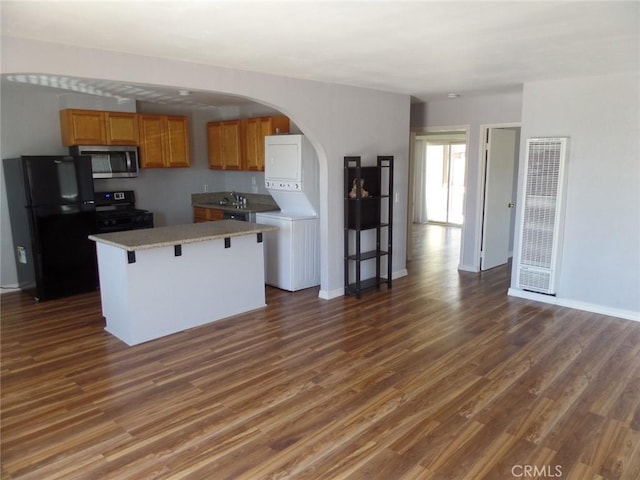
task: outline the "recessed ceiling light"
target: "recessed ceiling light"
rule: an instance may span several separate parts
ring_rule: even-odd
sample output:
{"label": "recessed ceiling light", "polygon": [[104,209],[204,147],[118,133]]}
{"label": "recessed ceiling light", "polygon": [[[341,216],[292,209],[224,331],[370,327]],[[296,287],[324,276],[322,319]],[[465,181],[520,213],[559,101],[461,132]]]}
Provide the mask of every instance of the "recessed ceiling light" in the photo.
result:
{"label": "recessed ceiling light", "polygon": [[454,92],[450,93],[446,96],[450,99],[454,99],[459,97],[460,95],[456,93],[452,93]]}
{"label": "recessed ceiling light", "polygon": [[192,93],[188,90],[179,90],[178,92],[180,96],[188,96]]}

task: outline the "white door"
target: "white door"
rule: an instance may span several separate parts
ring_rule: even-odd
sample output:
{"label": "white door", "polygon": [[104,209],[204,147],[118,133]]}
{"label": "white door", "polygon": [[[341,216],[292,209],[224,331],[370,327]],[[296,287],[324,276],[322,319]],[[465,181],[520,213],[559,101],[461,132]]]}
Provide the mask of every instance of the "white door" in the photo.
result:
{"label": "white door", "polygon": [[491,128],[489,132],[488,147],[486,158],[486,174],[481,264],[481,270],[487,270],[508,262],[510,246],[510,240],[513,229],[512,220],[512,213],[514,205],[513,193],[514,171],[517,154],[517,130],[513,128]]}

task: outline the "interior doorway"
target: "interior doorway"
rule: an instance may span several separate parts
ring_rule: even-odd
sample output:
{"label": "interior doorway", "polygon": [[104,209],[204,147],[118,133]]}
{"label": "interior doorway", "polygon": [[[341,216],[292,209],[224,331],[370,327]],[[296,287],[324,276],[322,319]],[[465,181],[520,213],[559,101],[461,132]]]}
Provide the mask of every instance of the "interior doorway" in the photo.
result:
{"label": "interior doorway", "polygon": [[467,134],[465,130],[460,131],[432,132],[416,135],[414,146],[415,163],[414,180],[414,208],[413,223],[435,223],[453,226],[461,226],[464,221],[464,204],[467,146]]}

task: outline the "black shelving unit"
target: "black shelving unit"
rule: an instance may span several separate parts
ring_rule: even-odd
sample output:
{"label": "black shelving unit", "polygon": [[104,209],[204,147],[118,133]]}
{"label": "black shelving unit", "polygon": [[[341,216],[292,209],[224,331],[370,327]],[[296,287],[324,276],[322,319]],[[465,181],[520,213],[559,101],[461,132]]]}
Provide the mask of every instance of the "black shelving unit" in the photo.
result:
{"label": "black shelving unit", "polygon": [[[393,156],[378,156],[376,166],[362,166],[361,156],[345,156],[344,162],[344,295],[355,295],[358,299],[365,290],[378,289],[386,282],[388,288],[392,288],[392,235],[393,213]],[[363,232],[375,231],[375,248],[363,252]],[[366,279],[362,279],[362,263],[370,261],[375,263],[375,273]],[[386,279],[382,274],[382,263],[386,257]],[[350,241],[352,231],[354,235],[354,242]],[[356,188],[359,184],[363,188]]]}

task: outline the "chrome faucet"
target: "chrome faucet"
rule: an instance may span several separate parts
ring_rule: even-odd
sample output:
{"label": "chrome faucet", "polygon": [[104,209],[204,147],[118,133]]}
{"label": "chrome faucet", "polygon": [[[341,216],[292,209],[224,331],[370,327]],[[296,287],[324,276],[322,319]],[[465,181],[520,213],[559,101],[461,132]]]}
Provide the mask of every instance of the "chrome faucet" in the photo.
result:
{"label": "chrome faucet", "polygon": [[231,194],[233,197],[236,203],[241,204],[244,202],[244,197],[240,194],[239,194],[234,191],[232,191]]}

